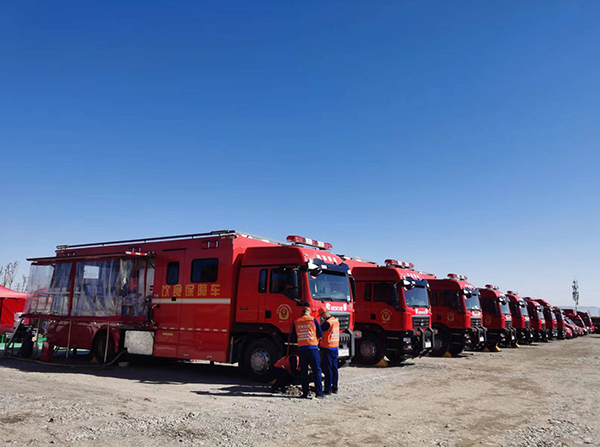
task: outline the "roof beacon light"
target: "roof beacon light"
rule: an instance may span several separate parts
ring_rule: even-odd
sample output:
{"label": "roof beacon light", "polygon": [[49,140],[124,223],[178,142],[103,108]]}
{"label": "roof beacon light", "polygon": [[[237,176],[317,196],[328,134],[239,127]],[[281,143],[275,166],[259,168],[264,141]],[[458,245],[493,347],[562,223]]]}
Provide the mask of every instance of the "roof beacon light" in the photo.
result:
{"label": "roof beacon light", "polygon": [[466,281],[468,279],[467,276],[463,275],[458,275],[454,273],[448,273],[447,277],[450,279]]}
{"label": "roof beacon light", "polygon": [[145,256],[146,256],[149,254],[145,252],[133,251],[126,251],[125,254],[128,255]]}
{"label": "roof beacon light", "polygon": [[491,284],[487,284],[485,285],[486,289],[497,290],[499,290],[499,287]]}
{"label": "roof beacon light", "polygon": [[295,244],[300,244],[318,248],[322,250],[331,250],[332,246],[330,243],[319,241],[308,238],[293,235],[290,235],[285,239],[289,242]]}
{"label": "roof beacon light", "polygon": [[519,294],[517,292],[509,290],[509,291],[506,292],[506,294],[516,296]]}
{"label": "roof beacon light", "polygon": [[397,267],[403,268],[406,269],[413,269],[415,264],[407,262],[401,261],[400,261],[393,259],[387,259],[383,262],[385,262],[386,266]]}

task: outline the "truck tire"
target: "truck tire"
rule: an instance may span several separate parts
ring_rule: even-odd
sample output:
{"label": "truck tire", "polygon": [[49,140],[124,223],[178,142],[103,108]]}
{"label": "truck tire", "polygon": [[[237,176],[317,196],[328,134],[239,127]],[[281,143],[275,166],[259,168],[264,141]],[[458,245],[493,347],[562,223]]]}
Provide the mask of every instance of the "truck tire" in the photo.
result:
{"label": "truck tire", "polygon": [[274,376],[274,365],[282,356],[281,352],[271,338],[262,337],[249,342],[244,348],[243,356],[243,360],[241,364],[244,375],[251,380],[259,382],[266,383],[272,380]]}
{"label": "truck tire", "polygon": [[[105,363],[104,359],[105,355],[106,347],[106,331],[102,330],[97,333],[94,338],[92,346],[92,354],[98,363],[103,364]],[[115,345],[114,340],[112,335],[110,333],[108,343],[108,350],[106,354],[106,359],[106,363],[110,363],[116,356],[115,351]]]}
{"label": "truck tire", "polygon": [[362,338],[356,340],[356,353],[354,359],[357,363],[365,365],[374,365],[380,362],[385,355],[386,349],[386,343],[376,332],[364,332]]}
{"label": "truck tire", "polygon": [[435,338],[433,347],[430,353],[431,356],[438,357],[444,355],[449,350],[450,346],[450,334],[445,330],[439,329],[437,334]]}

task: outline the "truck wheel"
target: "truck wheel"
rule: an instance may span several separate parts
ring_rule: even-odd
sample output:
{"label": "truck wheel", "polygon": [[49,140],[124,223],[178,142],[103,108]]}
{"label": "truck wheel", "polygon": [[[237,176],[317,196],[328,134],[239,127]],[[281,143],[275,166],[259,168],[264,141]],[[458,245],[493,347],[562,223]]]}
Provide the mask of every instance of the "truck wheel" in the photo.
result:
{"label": "truck wheel", "polygon": [[250,379],[256,381],[265,383],[273,380],[273,366],[282,356],[279,350],[271,339],[267,338],[260,338],[250,342],[244,350],[242,366],[244,374]]}
{"label": "truck wheel", "polygon": [[374,365],[380,362],[384,357],[386,348],[384,340],[380,336],[373,332],[364,332],[362,338],[356,340],[356,354],[354,358],[357,363],[365,365]]}
{"label": "truck wheel", "polygon": [[430,355],[437,357],[441,356],[446,353],[449,349],[450,343],[450,337],[447,331],[440,329],[435,337],[434,344]]}
{"label": "truck wheel", "polygon": [[96,334],[92,346],[92,354],[98,363],[103,364],[105,363],[105,352],[106,352],[106,363],[110,363],[115,357],[115,345],[114,340],[112,334],[109,335],[108,346],[108,351],[106,351],[106,331],[101,331]]}
{"label": "truck wheel", "polygon": [[456,357],[463,352],[464,348],[464,346],[463,345],[455,344],[451,344],[449,347],[448,352],[454,357]]}

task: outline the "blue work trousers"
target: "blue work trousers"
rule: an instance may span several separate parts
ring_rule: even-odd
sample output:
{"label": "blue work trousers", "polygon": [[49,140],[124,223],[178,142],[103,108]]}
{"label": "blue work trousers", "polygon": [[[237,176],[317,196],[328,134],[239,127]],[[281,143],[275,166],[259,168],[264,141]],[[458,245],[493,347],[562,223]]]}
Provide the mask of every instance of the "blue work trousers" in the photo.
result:
{"label": "blue work trousers", "polygon": [[333,388],[337,389],[338,385],[338,348],[321,348],[322,356],[322,367],[325,378],[324,388],[326,392],[330,392]]}
{"label": "blue work trousers", "polygon": [[320,354],[318,349],[299,349],[300,368],[300,372],[303,394],[308,395],[310,379],[308,372],[308,367],[310,367],[314,376],[314,380],[317,396],[321,396],[323,393],[321,378]]}

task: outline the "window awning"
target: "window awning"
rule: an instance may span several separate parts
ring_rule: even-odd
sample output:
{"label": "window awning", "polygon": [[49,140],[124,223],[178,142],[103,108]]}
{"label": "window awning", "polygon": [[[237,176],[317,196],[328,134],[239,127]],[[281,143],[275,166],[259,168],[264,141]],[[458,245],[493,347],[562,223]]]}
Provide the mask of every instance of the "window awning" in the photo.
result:
{"label": "window awning", "polygon": [[51,257],[33,258],[29,258],[26,260],[36,264],[59,263],[86,260],[113,258],[147,258],[154,256],[154,252],[139,252],[128,251],[124,252],[107,253],[97,254],[91,254],[76,256],[63,256],[59,257],[55,256]]}

